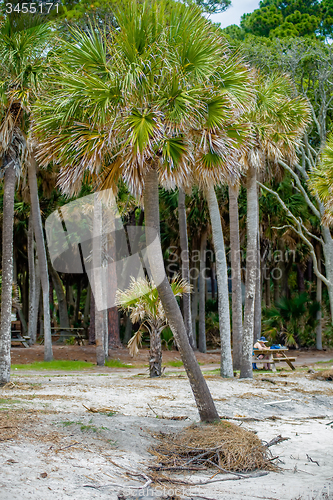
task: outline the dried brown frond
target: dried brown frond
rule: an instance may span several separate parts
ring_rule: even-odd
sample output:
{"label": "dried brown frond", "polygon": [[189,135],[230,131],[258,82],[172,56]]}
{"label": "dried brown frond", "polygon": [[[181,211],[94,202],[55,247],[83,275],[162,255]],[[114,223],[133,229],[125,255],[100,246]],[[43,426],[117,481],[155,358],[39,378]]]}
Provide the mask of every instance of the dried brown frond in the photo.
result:
{"label": "dried brown frond", "polygon": [[160,442],[149,450],[156,458],[156,464],[150,468],[161,471],[166,470],[172,471],[183,470],[197,470],[216,469],[222,472],[246,472],[258,469],[265,470],[276,470],[275,466],[270,459],[270,453],[260,440],[256,434],[229,422],[223,420],[215,424],[203,425],[194,424],[177,433],[171,434],[160,433],[154,436]]}

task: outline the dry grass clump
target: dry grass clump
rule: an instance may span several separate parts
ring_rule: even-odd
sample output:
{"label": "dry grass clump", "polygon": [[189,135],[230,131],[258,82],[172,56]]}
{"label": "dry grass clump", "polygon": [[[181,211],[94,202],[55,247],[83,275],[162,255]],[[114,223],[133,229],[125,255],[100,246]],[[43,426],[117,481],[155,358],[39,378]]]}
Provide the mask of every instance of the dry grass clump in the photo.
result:
{"label": "dry grass clump", "polygon": [[326,370],[317,372],[313,374],[312,374],[311,378],[327,381],[333,381],[333,368]]}
{"label": "dry grass clump", "polygon": [[270,452],[262,443],[256,434],[226,421],[222,421],[216,424],[202,425],[193,425],[173,434],[160,433],[154,436],[160,442],[148,451],[156,457],[157,465],[150,467],[155,470],[184,471],[204,470],[214,468],[222,472],[246,472],[258,469],[263,470],[272,470],[276,469],[270,458]]}

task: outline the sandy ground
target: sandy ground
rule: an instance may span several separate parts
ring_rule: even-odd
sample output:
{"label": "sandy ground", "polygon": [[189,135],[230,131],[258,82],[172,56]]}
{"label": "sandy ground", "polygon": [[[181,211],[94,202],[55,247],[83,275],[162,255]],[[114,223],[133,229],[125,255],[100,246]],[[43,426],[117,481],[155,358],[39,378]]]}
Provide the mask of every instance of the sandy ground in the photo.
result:
{"label": "sandy ground", "polygon": [[[54,359],[81,360],[91,362],[96,362],[95,346],[91,345],[80,346],[76,345],[61,345],[53,344],[53,351]],[[21,364],[30,363],[34,361],[42,361],[44,354],[44,345],[36,345],[29,348],[16,347],[12,348],[12,363],[17,364]],[[318,361],[327,361],[333,358],[333,351],[299,350],[290,350],[291,356],[296,357],[295,365],[300,366],[304,365],[309,366]],[[147,363],[149,354],[147,349],[140,349],[138,357],[131,358],[126,347],[119,349],[115,349],[109,352],[111,358],[118,359],[126,363],[130,363],[136,366],[142,366]],[[220,355],[218,350],[213,350],[206,353],[200,353],[196,350],[196,356],[199,362],[203,364],[214,364],[218,365],[220,361]],[[171,351],[163,351],[163,363],[181,358],[178,351],[175,350]],[[283,367],[287,367],[284,363]]]}
{"label": "sandy ground", "polygon": [[[157,488],[135,489],[145,484],[145,479],[139,476],[134,481],[125,476],[125,470],[144,472],[153,459],[147,450],[153,441],[151,431],[172,432],[199,419],[187,378],[181,368],[167,368],[162,379],[149,379],[145,368],[121,369],[95,369],[78,372],[14,371],[11,384],[0,390],[0,500],[93,499],[124,500],[162,498],[171,500],[183,499],[240,500],[254,499],[295,500],[333,499],[333,382],[313,380],[305,368],[299,368],[296,373],[287,369],[277,374],[256,373],[254,380],[224,380],[210,372],[219,358],[207,353],[201,360],[205,364],[203,370],[220,415],[228,417],[249,417],[254,419],[242,422],[243,427],[256,431],[261,439],[268,441],[280,434],[290,439],[271,448],[274,455],[279,456],[281,471],[261,477],[212,483],[204,486],[189,487],[169,486]],[[300,355],[297,362],[298,366],[331,367],[332,363],[315,363],[319,357],[308,352]],[[107,407],[113,410],[109,415],[90,413],[83,407]],[[29,349],[13,349],[16,363],[23,359]],[[91,345],[75,350],[78,360],[78,350],[89,360]],[[192,481],[207,479],[207,475],[181,476]],[[167,418],[172,416],[188,416],[188,421],[174,421]],[[320,353],[319,360],[326,361],[333,357],[331,353]],[[147,353],[142,353],[140,363],[146,361]],[[218,474],[214,479],[226,478]],[[270,404],[275,401],[287,402]]]}

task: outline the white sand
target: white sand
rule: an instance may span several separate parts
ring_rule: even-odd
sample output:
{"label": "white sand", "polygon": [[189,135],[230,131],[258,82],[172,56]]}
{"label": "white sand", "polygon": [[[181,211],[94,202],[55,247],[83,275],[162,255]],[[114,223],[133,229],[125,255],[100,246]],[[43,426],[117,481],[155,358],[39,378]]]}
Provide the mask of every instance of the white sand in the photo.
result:
{"label": "white sand", "polygon": [[[0,442],[0,500],[29,499],[37,500],[70,498],[81,500],[97,498],[116,500],[122,491],[126,498],[163,498],[161,490],[130,490],[129,485],[141,486],[146,481],[141,477],[136,481],[125,478],[124,471],[110,461],[143,473],[152,459],[147,449],[153,441],[149,430],[175,431],[199,419],[187,378],[181,370],[170,371],[161,379],[149,380],[139,369],[96,372],[16,372],[12,378],[15,385],[1,390],[0,397],[14,400],[0,404],[1,408],[16,409],[19,414],[26,410],[29,419],[21,424],[17,438]],[[182,498],[237,499],[294,500],[333,499],[333,428],[326,424],[333,421],[333,383],[309,379],[308,375],[289,373],[283,377],[279,375],[261,375],[274,380],[276,385],[257,379],[252,381],[224,380],[216,376],[208,376],[207,380],[220,415],[231,417],[238,416],[253,417],[262,421],[244,421],[243,427],[257,431],[260,438],[268,441],[280,434],[291,439],[271,448],[272,453],[280,458],[281,472],[244,480],[220,482],[194,488],[166,487],[164,498],[177,494]],[[88,413],[81,404],[91,407],[110,407],[119,413],[113,416]],[[188,416],[190,420],[182,421],[158,419],[148,405],[160,416]],[[268,405],[262,403],[290,399],[287,403]],[[186,478],[196,481],[204,478],[201,474]],[[268,420],[273,414],[278,420]],[[307,455],[320,464],[309,461]],[[47,473],[46,478],[40,478],[43,472]],[[67,426],[63,422],[74,422]],[[86,486],[102,487],[97,489]]]}

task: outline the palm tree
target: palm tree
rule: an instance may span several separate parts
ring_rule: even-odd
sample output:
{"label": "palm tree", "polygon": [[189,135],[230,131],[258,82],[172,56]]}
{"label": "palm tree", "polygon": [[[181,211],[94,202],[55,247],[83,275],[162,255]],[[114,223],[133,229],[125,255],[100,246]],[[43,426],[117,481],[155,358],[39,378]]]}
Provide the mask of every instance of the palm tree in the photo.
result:
{"label": "palm tree", "polygon": [[[128,345],[132,354],[137,353],[137,347],[141,342],[142,332],[148,330],[150,337],[150,346],[149,367],[150,377],[161,376],[162,371],[161,366],[162,359],[161,334],[168,323],[163,307],[156,288],[153,282],[150,282],[146,279],[141,278],[137,280],[132,279],[132,283],[128,289],[124,291],[117,291],[117,301],[120,308],[130,313],[132,324],[141,321],[141,325],[139,329],[130,340]],[[180,279],[176,275],[171,281],[170,286],[175,297],[180,297],[191,292],[191,287],[186,280]]]}
{"label": "palm tree", "polygon": [[258,263],[259,208],[258,201],[257,173],[263,169],[267,160],[274,162],[284,158],[292,163],[296,161],[296,146],[301,138],[309,119],[309,110],[306,100],[294,96],[292,84],[288,77],[284,75],[272,74],[266,78],[259,74],[257,78],[256,89],[256,98],[252,110],[246,115],[252,127],[254,139],[254,146],[243,156],[242,161],[247,168],[247,248],[246,271],[246,292],[244,314],[243,345],[241,367],[241,378],[252,378],[252,353],[254,333],[254,323],[256,288],[259,270]]}
{"label": "palm tree", "polygon": [[[28,155],[26,135],[28,128],[28,119],[31,103],[39,83],[46,44],[50,31],[49,27],[45,24],[38,25],[27,17],[13,21],[9,16],[2,24],[0,31],[0,57],[2,62],[0,72],[0,151],[1,171],[4,178],[4,204],[2,268],[3,272],[0,337],[0,384],[8,382],[10,375],[11,319],[11,295],[13,276],[13,232],[14,198],[16,179],[20,174],[22,166]],[[46,339],[46,359],[52,356],[51,346]]]}
{"label": "palm tree", "polygon": [[206,120],[207,104],[211,100],[213,85],[210,81],[213,74],[223,79],[224,43],[216,31],[193,5],[189,8],[177,2],[165,4],[161,2],[152,4],[131,2],[118,8],[116,15],[118,26],[106,37],[93,27],[88,34],[75,29],[72,33],[73,41],[62,41],[58,67],[36,109],[36,132],[42,144],[41,159],[45,165],[52,159],[61,163],[59,182],[65,192],[72,192],[79,187],[87,170],[94,177],[103,168],[101,187],[116,188],[117,181],[122,175],[132,193],[143,194],[148,259],[153,278],[184,363],[202,420],[212,421],[218,416],[212,399],[189,342],[180,310],[164,271],[164,265],[159,238],[159,214],[158,189],[159,181],[170,187],[180,184],[189,172],[188,167],[193,149],[190,133],[194,129],[199,130]]}

